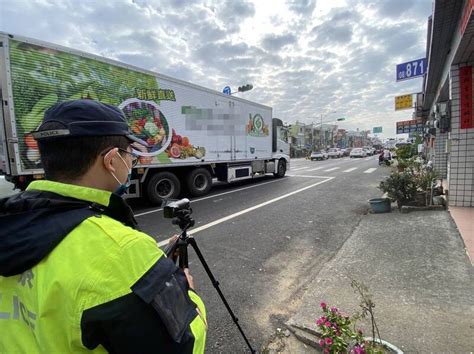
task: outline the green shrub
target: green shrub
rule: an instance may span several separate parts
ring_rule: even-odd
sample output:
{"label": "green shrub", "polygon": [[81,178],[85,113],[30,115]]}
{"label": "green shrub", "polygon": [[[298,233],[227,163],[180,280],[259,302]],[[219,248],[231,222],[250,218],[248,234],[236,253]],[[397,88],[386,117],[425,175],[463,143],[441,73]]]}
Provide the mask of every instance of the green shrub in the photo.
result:
{"label": "green shrub", "polygon": [[388,194],[389,198],[397,202],[398,209],[401,209],[402,206],[415,199],[415,196],[418,188],[416,178],[412,173],[406,172],[400,173],[394,172],[384,181],[380,182],[379,189]]}
{"label": "green shrub", "polygon": [[396,150],[397,159],[408,159],[412,157],[413,155],[413,150],[411,145],[405,145],[398,148]]}

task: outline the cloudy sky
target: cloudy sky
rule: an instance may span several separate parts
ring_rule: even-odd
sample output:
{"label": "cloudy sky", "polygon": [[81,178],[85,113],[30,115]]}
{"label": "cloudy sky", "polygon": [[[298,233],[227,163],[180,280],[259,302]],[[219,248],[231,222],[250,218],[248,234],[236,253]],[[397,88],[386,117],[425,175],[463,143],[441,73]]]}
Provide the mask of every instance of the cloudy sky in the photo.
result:
{"label": "cloudy sky", "polygon": [[273,115],[289,123],[300,121],[307,123],[319,122],[322,114],[327,115],[324,121],[341,117],[347,118],[338,126],[348,129],[371,129],[375,126],[383,126],[385,137],[395,136],[395,121],[411,119],[411,110],[394,112],[394,96],[421,91],[422,78],[395,83],[395,64],[425,57],[427,19],[432,9],[432,0],[168,0],[0,0],[0,31],[31,37],[105,56],[220,91],[228,84],[235,91],[241,84],[252,83],[255,89],[238,96],[273,107]]}

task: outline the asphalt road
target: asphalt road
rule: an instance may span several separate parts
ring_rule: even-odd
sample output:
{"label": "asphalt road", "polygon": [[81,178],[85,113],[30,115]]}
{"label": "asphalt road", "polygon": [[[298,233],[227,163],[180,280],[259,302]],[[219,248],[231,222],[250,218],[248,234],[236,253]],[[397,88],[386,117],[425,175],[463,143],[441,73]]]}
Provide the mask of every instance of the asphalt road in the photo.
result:
{"label": "asphalt road", "polygon": [[[365,159],[352,159],[346,158],[322,161],[292,160],[291,169],[285,178],[277,179],[270,176],[257,180],[231,185],[217,185],[209,196],[192,200],[193,216],[197,224],[191,231],[230,305],[253,346],[258,349],[275,330],[283,325],[289,317],[298,307],[308,283],[319,271],[324,263],[333,257],[368,210],[367,200],[382,194],[376,187],[381,179],[390,172],[387,168],[378,166],[376,155]],[[238,353],[246,351],[246,345],[194,253],[190,249],[190,266],[198,292],[203,298],[207,306],[209,325],[207,353]],[[168,219],[164,219],[161,210],[151,207],[142,201],[131,201],[132,206],[142,230],[153,236],[162,244],[171,235],[179,231]]]}
{"label": "asphalt road", "polygon": [[[368,209],[367,199],[383,194],[376,188],[381,178],[389,174],[389,169],[377,165],[377,155],[363,159],[352,159],[346,158],[322,161],[292,160],[291,169],[283,179],[276,179],[272,176],[230,185],[220,184],[215,185],[210,195],[192,200],[193,216],[197,223],[191,231],[230,305],[253,346],[258,349],[277,328],[282,326],[297,308],[310,280],[314,278],[325,262],[332,258],[344,243]],[[207,353],[235,353],[248,352],[245,344],[194,252],[190,250],[190,266],[197,290],[204,300],[207,308],[209,327],[207,345]],[[142,230],[151,235],[161,244],[179,229],[168,219],[164,219],[162,210],[148,204],[143,200],[131,200],[130,202]],[[0,196],[11,193],[11,186],[0,178]]]}

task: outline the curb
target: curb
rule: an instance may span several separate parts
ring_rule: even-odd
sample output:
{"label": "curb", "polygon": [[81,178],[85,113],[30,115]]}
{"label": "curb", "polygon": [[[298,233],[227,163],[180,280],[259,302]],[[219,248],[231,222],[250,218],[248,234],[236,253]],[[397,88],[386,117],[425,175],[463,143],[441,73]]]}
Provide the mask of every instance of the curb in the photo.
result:
{"label": "curb", "polygon": [[320,341],[320,333],[304,326],[300,326],[295,324],[286,324],[286,326],[291,333],[301,342],[315,349],[320,350],[319,339]]}
{"label": "curb", "polygon": [[446,208],[442,205],[434,205],[430,206],[421,207],[411,206],[402,206],[400,212],[405,214],[414,211],[420,211],[439,210],[446,210]]}

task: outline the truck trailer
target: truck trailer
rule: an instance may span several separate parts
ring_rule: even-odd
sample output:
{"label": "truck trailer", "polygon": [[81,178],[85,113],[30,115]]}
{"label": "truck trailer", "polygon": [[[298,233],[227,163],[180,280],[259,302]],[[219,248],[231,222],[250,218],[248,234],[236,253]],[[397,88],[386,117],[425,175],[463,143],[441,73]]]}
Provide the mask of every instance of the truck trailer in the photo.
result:
{"label": "truck trailer", "polygon": [[287,132],[280,119],[273,118],[271,107],[256,103],[113,60],[46,42],[0,32],[0,95],[2,99],[0,115],[0,173],[18,189],[24,190],[32,180],[44,177],[38,146],[31,134],[41,124],[45,111],[57,102],[78,99],[91,99],[118,106],[123,112],[133,134],[147,143],[147,147],[134,146],[135,152],[140,156],[138,165],[133,169],[131,186],[126,197],[138,197],[145,196],[154,204],[161,204],[163,200],[173,199],[183,194],[199,197],[208,193],[215,179],[228,183],[270,174],[278,178],[283,177],[289,167],[289,144],[286,136]]}

